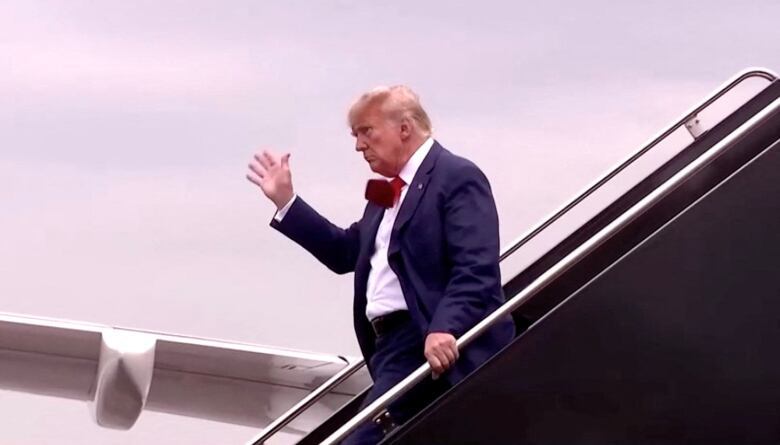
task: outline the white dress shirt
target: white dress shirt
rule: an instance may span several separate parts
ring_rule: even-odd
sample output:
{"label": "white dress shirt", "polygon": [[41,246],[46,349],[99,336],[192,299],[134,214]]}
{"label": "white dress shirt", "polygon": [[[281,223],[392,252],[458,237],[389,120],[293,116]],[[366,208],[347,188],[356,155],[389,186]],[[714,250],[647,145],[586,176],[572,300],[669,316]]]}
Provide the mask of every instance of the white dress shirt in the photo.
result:
{"label": "white dress shirt", "polygon": [[[388,249],[392,230],[400,208],[417,171],[430,150],[434,142],[433,138],[429,137],[413,154],[398,175],[406,185],[402,188],[399,201],[392,207],[385,210],[376,235],[373,254],[370,260],[371,267],[367,282],[367,300],[366,315],[369,320],[397,311],[408,310],[398,278],[389,266],[388,259]],[[295,194],[288,203],[273,216],[280,223],[297,197]]]}
{"label": "white dress shirt", "polygon": [[367,283],[367,301],[366,314],[369,320],[400,310],[408,310],[398,278],[388,264],[388,250],[391,234],[397,215],[416,173],[433,144],[434,140],[429,137],[415,152],[402,169],[398,176],[407,184],[402,188],[400,198],[394,207],[385,210],[376,235],[373,255],[370,260],[371,266]]}
{"label": "white dress shirt", "polygon": [[278,210],[274,216],[274,218],[277,222],[281,222],[282,220],[285,216],[289,209],[296,199],[298,194],[294,194],[293,196],[288,202],[285,206]]}

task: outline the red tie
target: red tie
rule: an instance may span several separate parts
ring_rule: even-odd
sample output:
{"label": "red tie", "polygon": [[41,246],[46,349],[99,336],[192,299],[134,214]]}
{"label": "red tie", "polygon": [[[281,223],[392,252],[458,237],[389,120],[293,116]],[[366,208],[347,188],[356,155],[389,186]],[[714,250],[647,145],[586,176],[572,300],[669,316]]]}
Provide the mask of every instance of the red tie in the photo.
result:
{"label": "red tie", "polygon": [[400,200],[401,191],[406,184],[400,177],[394,177],[390,182],[383,179],[372,179],[368,181],[365,196],[367,200],[385,208],[391,208]]}
{"label": "red tie", "polygon": [[396,176],[389,182],[393,190],[393,205],[398,204],[401,194],[402,188],[406,185],[404,181],[400,177]]}

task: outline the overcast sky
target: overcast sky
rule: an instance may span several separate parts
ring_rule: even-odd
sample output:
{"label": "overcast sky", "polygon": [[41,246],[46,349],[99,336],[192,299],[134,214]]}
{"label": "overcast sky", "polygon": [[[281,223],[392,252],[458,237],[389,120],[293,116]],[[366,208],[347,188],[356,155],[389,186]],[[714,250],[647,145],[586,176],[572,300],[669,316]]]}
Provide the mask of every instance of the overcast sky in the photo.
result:
{"label": "overcast sky", "polygon": [[[268,226],[274,208],[243,176],[253,151],[263,147],[290,153],[296,192],[337,223],[346,225],[361,215],[364,183],[371,174],[355,147],[345,123],[346,108],[359,93],[379,84],[406,83],[418,92],[433,121],[437,139],[446,147],[475,161],[490,177],[500,212],[502,244],[512,240],[739,70],[752,65],[780,69],[779,1],[510,2],[398,1],[18,1],[0,0],[0,200],[0,312],[12,312],[348,355],[358,354],[350,317],[352,276],[335,276]],[[145,412],[131,432],[106,431],[91,424],[85,404],[0,391],[1,443],[120,444],[190,441],[194,443],[241,443],[256,432],[252,429]],[[673,140],[678,147],[687,142],[684,133]]]}

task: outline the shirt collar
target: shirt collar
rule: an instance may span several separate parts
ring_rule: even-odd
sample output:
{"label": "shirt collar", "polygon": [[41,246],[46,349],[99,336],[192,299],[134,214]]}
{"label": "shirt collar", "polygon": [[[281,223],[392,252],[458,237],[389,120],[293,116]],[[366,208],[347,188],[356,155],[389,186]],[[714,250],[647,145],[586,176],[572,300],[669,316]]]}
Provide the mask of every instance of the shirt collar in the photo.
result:
{"label": "shirt collar", "polygon": [[428,137],[413,154],[404,166],[398,176],[403,180],[405,184],[411,184],[415,176],[417,171],[433,145],[434,141],[433,137]]}

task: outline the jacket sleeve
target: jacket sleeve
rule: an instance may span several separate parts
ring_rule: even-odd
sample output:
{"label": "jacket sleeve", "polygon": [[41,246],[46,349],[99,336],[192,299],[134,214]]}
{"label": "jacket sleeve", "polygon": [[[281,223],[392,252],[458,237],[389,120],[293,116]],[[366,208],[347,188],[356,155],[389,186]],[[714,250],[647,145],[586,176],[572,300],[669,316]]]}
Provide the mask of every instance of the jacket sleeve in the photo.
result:
{"label": "jacket sleeve", "polygon": [[272,219],[270,225],[314,255],[317,259],[334,272],[342,274],[354,271],[360,246],[359,223],[354,223],[346,230],[334,225],[308,205],[299,195],[292,204],[282,220]]}
{"label": "jacket sleeve", "polygon": [[499,239],[497,211],[488,180],[475,165],[469,163],[457,170],[448,182],[453,185],[445,197],[443,221],[445,241],[445,259],[450,264],[450,275],[442,297],[432,317],[428,332],[446,332],[458,337],[462,335],[503,302],[498,258],[499,254]]}

